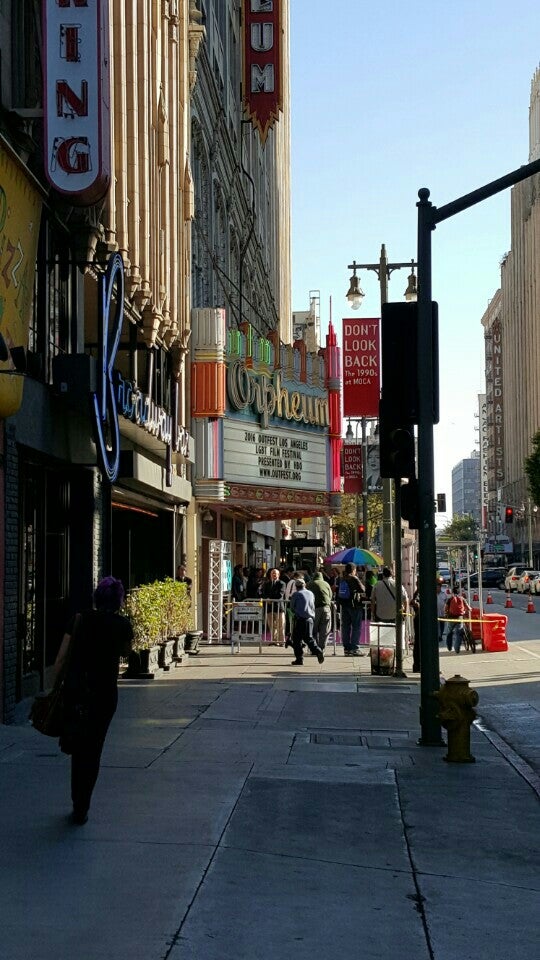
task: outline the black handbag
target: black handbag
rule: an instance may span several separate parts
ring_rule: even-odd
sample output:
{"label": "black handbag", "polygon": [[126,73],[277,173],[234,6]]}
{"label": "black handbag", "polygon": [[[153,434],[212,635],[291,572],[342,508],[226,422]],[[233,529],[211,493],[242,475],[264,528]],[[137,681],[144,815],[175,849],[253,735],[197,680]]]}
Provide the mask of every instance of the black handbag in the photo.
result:
{"label": "black handbag", "polygon": [[77,613],[74,624],[65,663],[62,672],[58,675],[51,691],[47,694],[42,693],[37,695],[34,700],[29,715],[30,722],[37,731],[47,736],[57,738],[62,735],[65,723],[65,684],[73,647],[75,635],[82,617]]}

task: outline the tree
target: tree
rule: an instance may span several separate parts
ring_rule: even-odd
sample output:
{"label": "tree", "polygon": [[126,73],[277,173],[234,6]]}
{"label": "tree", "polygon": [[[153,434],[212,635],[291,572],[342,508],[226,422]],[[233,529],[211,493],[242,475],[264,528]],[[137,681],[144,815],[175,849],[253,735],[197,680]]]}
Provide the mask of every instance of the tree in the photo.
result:
{"label": "tree", "polygon": [[524,465],[525,472],[531,497],[535,504],[540,504],[540,430],[532,438],[532,451],[530,455],[525,458]]}
{"label": "tree", "polygon": [[461,541],[474,541],[479,539],[479,533],[477,521],[471,515],[456,515],[443,529],[439,538],[439,542],[444,542],[444,540]]}
{"label": "tree", "polygon": [[[345,548],[354,546],[356,541],[357,507],[356,495],[343,493],[342,498],[342,506],[341,513],[332,517],[332,527],[338,539],[340,547]],[[382,499],[380,495],[370,493],[367,500],[368,506],[368,543],[372,542],[375,538],[378,528],[382,522]],[[359,496],[358,511],[359,523],[363,522],[363,511],[361,494]]]}

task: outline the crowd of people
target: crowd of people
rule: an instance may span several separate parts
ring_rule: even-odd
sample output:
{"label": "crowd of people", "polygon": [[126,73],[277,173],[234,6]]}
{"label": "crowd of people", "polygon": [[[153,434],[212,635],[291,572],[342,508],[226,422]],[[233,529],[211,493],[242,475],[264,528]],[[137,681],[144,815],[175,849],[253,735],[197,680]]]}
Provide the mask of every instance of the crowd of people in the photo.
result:
{"label": "crowd of people", "polygon": [[[322,662],[326,645],[332,629],[332,603],[336,606],[337,621],[345,656],[362,655],[361,640],[362,625],[369,619],[375,622],[394,622],[396,614],[395,583],[390,570],[386,566],[380,572],[348,562],[342,570],[329,566],[310,575],[293,567],[273,568],[266,572],[261,568],[246,569],[239,564],[234,569],[232,581],[232,599],[236,602],[262,599],[266,602],[266,629],[273,644],[293,647],[295,658],[293,665],[302,666],[305,647]],[[408,595],[402,587],[402,599],[404,611],[408,611]]]}

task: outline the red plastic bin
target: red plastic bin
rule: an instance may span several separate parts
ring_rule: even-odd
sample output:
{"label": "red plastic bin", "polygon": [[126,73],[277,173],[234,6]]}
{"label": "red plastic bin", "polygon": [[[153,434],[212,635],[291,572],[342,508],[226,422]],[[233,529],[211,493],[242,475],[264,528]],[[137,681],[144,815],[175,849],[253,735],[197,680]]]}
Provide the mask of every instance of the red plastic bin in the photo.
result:
{"label": "red plastic bin", "polygon": [[480,621],[480,609],[474,606],[471,610],[471,620],[470,627],[472,636],[474,640],[482,640],[482,625]]}
{"label": "red plastic bin", "polygon": [[482,626],[483,642],[483,650],[490,652],[501,652],[509,650],[505,632],[508,619],[507,615],[497,614],[488,614],[484,613]]}

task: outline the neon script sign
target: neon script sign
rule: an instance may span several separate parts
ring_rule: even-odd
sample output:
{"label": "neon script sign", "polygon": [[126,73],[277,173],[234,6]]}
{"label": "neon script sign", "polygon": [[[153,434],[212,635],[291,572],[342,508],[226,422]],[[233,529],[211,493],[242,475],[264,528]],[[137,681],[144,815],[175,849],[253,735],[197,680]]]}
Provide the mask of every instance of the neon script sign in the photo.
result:
{"label": "neon script sign", "polygon": [[[105,275],[100,278],[99,347],[98,390],[93,396],[94,420],[99,463],[104,476],[112,483],[118,476],[120,456],[120,438],[117,408],[113,380],[113,372],[121,334],[124,314],[124,266],[122,257],[118,252],[109,259]],[[112,324],[110,322],[112,296],[116,289],[116,294]]]}
{"label": "neon script sign", "polygon": [[82,205],[90,205],[100,200],[108,190],[110,179],[108,0],[43,0],[43,29],[45,49],[45,136],[44,140],[45,168],[48,180],[56,190],[71,197],[73,201]]}

